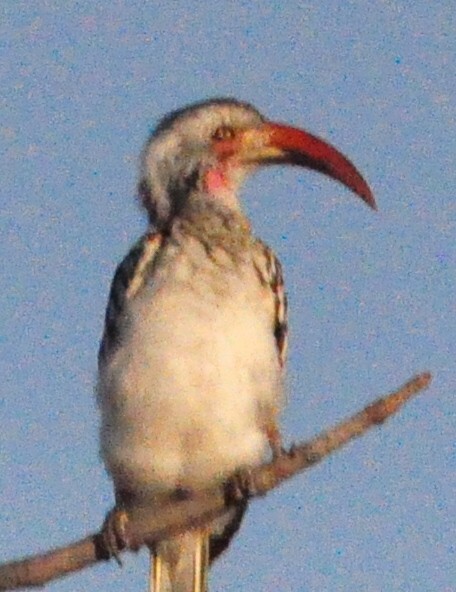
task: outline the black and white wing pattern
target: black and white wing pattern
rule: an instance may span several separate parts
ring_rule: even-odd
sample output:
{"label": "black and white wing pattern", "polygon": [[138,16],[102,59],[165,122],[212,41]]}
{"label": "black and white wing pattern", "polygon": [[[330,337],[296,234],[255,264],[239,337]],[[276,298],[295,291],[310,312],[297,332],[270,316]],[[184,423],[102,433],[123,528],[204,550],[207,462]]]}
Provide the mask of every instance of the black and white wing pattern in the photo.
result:
{"label": "black and white wing pattern", "polygon": [[145,234],[132,248],[117,268],[111,286],[105,317],[105,323],[103,336],[100,345],[98,359],[99,367],[105,363],[120,344],[122,340],[122,327],[126,321],[125,316],[126,304],[134,298],[145,284],[146,279],[150,277],[164,239],[163,234],[150,232]]}
{"label": "black and white wing pattern", "polygon": [[285,290],[281,263],[271,248],[261,241],[257,239],[254,259],[257,272],[261,283],[269,289],[272,300],[272,326],[277,347],[278,356],[280,365],[283,369],[286,361],[288,341],[288,313],[287,296]]}

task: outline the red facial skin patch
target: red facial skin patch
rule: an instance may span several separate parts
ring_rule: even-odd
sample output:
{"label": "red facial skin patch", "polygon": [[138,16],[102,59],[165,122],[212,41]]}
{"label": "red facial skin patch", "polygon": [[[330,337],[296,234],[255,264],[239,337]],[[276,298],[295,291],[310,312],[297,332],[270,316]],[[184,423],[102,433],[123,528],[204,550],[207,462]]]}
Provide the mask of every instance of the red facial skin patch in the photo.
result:
{"label": "red facial skin patch", "polygon": [[226,191],[231,189],[229,182],[226,176],[224,171],[220,168],[214,168],[208,170],[205,174],[204,179],[204,183],[206,191],[210,194],[215,196],[221,192],[225,193]]}

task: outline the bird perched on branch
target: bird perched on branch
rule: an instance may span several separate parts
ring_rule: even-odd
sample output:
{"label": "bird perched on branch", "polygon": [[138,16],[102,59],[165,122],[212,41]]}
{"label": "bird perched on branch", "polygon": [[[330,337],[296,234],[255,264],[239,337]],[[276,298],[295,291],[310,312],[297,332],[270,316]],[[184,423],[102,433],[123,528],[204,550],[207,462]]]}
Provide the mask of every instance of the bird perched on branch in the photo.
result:
{"label": "bird perched on branch", "polygon": [[[249,104],[230,99],[216,99],[190,106],[166,116],[152,134],[143,151],[139,190],[142,203],[148,214],[150,226],[117,269],[111,289],[99,355],[98,399],[101,410],[101,456],[114,483],[117,509],[126,509],[133,504],[157,504],[222,482],[236,472],[260,464],[269,448],[274,456],[282,452],[278,420],[282,405],[282,385],[287,339],[286,301],[280,264],[271,249],[253,235],[239,200],[239,189],[245,177],[261,164],[291,164],[317,170],[340,182],[374,208],[374,197],[356,167],[331,145],[304,131],[269,121]],[[208,564],[225,548],[238,527],[245,508],[241,506],[203,529],[189,531],[158,544],[153,550],[151,588],[157,592],[203,592],[206,588]]]}

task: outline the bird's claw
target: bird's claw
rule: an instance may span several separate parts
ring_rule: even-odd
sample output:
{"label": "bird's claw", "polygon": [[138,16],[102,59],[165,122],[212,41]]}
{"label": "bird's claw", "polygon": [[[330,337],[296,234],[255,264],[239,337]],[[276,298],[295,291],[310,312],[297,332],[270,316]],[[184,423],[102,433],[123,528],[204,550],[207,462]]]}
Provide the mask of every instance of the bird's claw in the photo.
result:
{"label": "bird's claw", "polygon": [[298,454],[299,448],[299,447],[296,443],[292,443],[289,450],[284,452],[287,456],[294,457]]}
{"label": "bird's claw", "polygon": [[101,533],[104,546],[110,558],[114,558],[118,565],[122,567],[122,562],[120,558],[120,552],[129,546],[126,534],[126,525],[128,522],[128,515],[125,510],[116,507],[109,511],[105,518]]}
{"label": "bird's claw", "polygon": [[272,461],[274,461],[281,458],[281,457],[286,456],[288,455],[288,451],[280,444],[279,446],[271,448],[272,454]]}
{"label": "bird's claw", "polygon": [[225,491],[226,500],[228,504],[237,504],[251,497],[253,497],[257,494],[257,490],[251,469],[245,468],[236,472],[229,480],[226,484]]}

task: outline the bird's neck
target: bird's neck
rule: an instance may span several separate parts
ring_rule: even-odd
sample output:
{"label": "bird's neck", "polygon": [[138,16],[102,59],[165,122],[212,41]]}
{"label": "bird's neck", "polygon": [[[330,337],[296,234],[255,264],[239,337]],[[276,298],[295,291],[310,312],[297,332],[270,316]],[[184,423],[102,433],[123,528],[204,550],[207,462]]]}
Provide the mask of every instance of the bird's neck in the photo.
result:
{"label": "bird's neck", "polygon": [[238,207],[233,208],[212,198],[205,193],[195,192],[186,202],[179,215],[172,224],[172,229],[178,232],[193,236],[205,244],[208,249],[221,247],[229,251],[238,250],[246,250],[253,240],[249,221]]}

